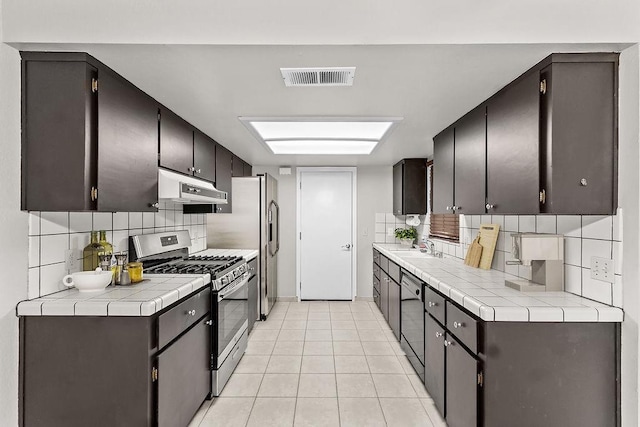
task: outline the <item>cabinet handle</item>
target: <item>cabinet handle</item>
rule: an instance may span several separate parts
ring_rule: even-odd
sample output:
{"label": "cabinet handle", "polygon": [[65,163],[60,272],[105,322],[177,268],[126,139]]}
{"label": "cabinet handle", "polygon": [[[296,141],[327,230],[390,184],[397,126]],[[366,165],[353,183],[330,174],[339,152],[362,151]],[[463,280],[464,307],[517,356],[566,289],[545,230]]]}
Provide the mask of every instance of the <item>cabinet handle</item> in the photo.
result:
{"label": "cabinet handle", "polygon": [[436,332],[435,334],[436,338],[439,338],[443,336],[443,333],[439,332]]}
{"label": "cabinet handle", "polygon": [[91,201],[96,201],[98,197],[98,189],[95,187],[91,187],[90,195],[91,197]]}
{"label": "cabinet handle", "polygon": [[199,169],[195,170],[196,173],[200,174],[201,173],[201,169]]}
{"label": "cabinet handle", "polygon": [[429,301],[428,304],[429,307],[433,307],[437,306],[437,303]]}
{"label": "cabinet handle", "polygon": [[453,206],[452,209],[454,212],[461,209],[461,207],[457,206]]}
{"label": "cabinet handle", "polygon": [[460,328],[464,327],[464,324],[461,322],[457,322],[455,320],[453,324],[454,328]]}
{"label": "cabinet handle", "polygon": [[212,326],[213,322],[212,320],[209,320],[204,323],[207,325]]}
{"label": "cabinet handle", "polygon": [[450,206],[446,206],[446,210],[451,210],[451,207]]}
{"label": "cabinet handle", "polygon": [[158,208],[159,207],[159,203],[157,202],[153,203],[150,203],[149,206],[154,208]]}
{"label": "cabinet handle", "polygon": [[194,172],[195,171],[195,167],[191,166],[193,167],[189,167],[186,169],[190,172]]}
{"label": "cabinet handle", "polygon": [[195,316],[196,312],[195,308],[194,310],[189,310],[187,313],[187,315]]}
{"label": "cabinet handle", "polygon": [[447,347],[453,344],[451,341],[449,341],[445,340],[444,342],[444,346]]}
{"label": "cabinet handle", "polygon": [[547,83],[546,79],[542,79],[540,83],[540,93],[544,95],[545,95],[547,91]]}
{"label": "cabinet handle", "polygon": [[485,206],[487,210],[495,209],[494,208],[495,206],[493,204],[487,203]]}
{"label": "cabinet handle", "polygon": [[218,211],[222,211],[222,207],[218,207]]}
{"label": "cabinet handle", "polygon": [[539,201],[541,204],[545,204],[546,202],[546,192],[544,188],[539,194]]}

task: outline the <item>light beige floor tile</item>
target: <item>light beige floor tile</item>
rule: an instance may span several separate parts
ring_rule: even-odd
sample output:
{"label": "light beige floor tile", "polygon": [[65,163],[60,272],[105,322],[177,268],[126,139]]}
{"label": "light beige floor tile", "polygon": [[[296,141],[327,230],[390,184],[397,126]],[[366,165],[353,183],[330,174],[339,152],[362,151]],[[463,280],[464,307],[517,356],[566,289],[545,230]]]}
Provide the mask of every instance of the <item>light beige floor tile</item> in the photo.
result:
{"label": "light beige floor tile", "polygon": [[324,302],[323,303],[319,303],[311,304],[309,307],[309,313],[315,312],[317,313],[321,312],[325,313],[329,313],[330,312],[330,308],[328,303]]}
{"label": "light beige floor tile", "polygon": [[343,312],[332,312],[330,318],[331,316],[331,321],[350,321],[354,319],[351,312],[345,312],[347,311]]}
{"label": "light beige floor tile", "polygon": [[423,382],[422,381],[418,375],[413,374],[411,375],[407,375],[407,376],[411,383],[416,393],[419,398],[431,398],[426,389]]}
{"label": "light beige floor tile", "polygon": [[416,399],[417,395],[407,376],[403,374],[372,374],[376,390],[379,397],[412,397]]}
{"label": "light beige floor tile", "polygon": [[337,397],[335,374],[301,374],[300,377],[298,393],[298,397]]}
{"label": "light beige floor tile", "polygon": [[306,330],[302,329],[282,329],[278,337],[278,341],[304,341],[306,332]]}
{"label": "light beige floor tile", "polygon": [[279,339],[276,343],[272,353],[274,355],[302,355],[303,351],[304,341],[280,341]]}
{"label": "light beige floor tile", "polygon": [[305,341],[304,344],[304,355],[314,355],[318,356],[322,355],[331,356],[334,354],[333,345],[333,341]]}
{"label": "light beige floor tile", "polygon": [[388,427],[402,427],[409,426],[434,427],[419,399],[402,398],[380,398],[380,402]]}
{"label": "light beige floor tile", "polygon": [[340,427],[339,414],[337,398],[297,398],[294,427]]}
{"label": "light beige floor tile", "polygon": [[306,329],[307,324],[307,320],[285,320],[282,325],[282,329]]}
{"label": "light beige floor tile", "polygon": [[434,427],[448,427],[445,421],[441,415],[438,411],[434,403],[431,399],[420,399],[420,403],[421,402],[429,417]]}
{"label": "light beige floor tile", "polygon": [[310,305],[303,303],[292,303],[289,308],[287,312],[287,314],[296,313],[308,313]]}
{"label": "light beige floor tile", "polygon": [[355,321],[357,329],[361,330],[366,329],[380,330],[381,329],[380,324],[378,321],[357,320]]}
{"label": "light beige floor tile", "polygon": [[336,373],[369,373],[370,371],[365,356],[339,356],[338,355],[334,356]]}
{"label": "light beige floor tile", "polygon": [[377,398],[338,398],[339,406],[341,427],[374,427],[378,426],[382,427],[386,426],[385,420],[378,400]]}
{"label": "light beige floor tile", "polygon": [[278,320],[282,321],[285,317],[286,315],[286,311],[284,310],[281,310],[277,311],[270,311],[269,316],[268,314],[268,319],[273,320]]}
{"label": "light beige floor tile", "polygon": [[328,305],[327,307],[327,311],[325,312],[318,312],[310,310],[308,315],[308,319],[309,321],[314,320],[330,320],[330,314],[328,310]]}
{"label": "light beige floor tile", "polygon": [[370,371],[374,374],[380,373],[397,374],[404,374],[404,371],[398,360],[396,356],[366,356]]}
{"label": "light beige floor tile", "polygon": [[384,331],[385,330],[391,330],[391,329],[388,323],[384,320],[378,320],[378,324],[380,329]]}
{"label": "light beige floor tile", "polygon": [[301,364],[302,356],[292,355],[288,356],[284,355],[272,355],[267,366],[266,373],[299,373]]}
{"label": "light beige floor tile", "polygon": [[250,427],[289,427],[293,425],[296,400],[295,398],[256,398],[247,426]]}
{"label": "light beige floor tile", "polygon": [[362,341],[362,345],[365,355],[386,355],[390,356],[395,354],[391,346],[387,341],[374,342]]}
{"label": "light beige floor tile", "polygon": [[365,320],[369,321],[376,320],[372,312],[370,311],[364,311],[360,312],[352,312],[352,315],[353,319],[358,320]]}
{"label": "light beige floor tile", "polygon": [[332,335],[331,330],[308,330],[306,331],[305,340],[308,341],[332,341]]}
{"label": "light beige floor tile", "polygon": [[252,341],[275,341],[279,333],[279,330],[255,329],[257,330],[252,331],[251,338]]}
{"label": "light beige floor tile", "polygon": [[267,373],[264,377],[258,392],[258,397],[297,397],[299,374],[271,374]]}
{"label": "light beige floor tile", "polygon": [[205,416],[212,402],[212,400],[205,400],[200,407],[188,425],[188,427],[198,427],[201,423]]}
{"label": "light beige floor tile", "polygon": [[236,368],[234,373],[264,373],[268,364],[270,356],[266,355],[253,355],[245,354]]}
{"label": "light beige floor tile", "polygon": [[351,312],[350,306],[350,302],[330,302],[330,312]]}
{"label": "light beige floor tile", "polygon": [[247,349],[244,354],[255,355],[270,355],[274,349],[275,343],[274,341],[256,341],[251,337],[249,340]]}
{"label": "light beige floor tile", "polygon": [[267,329],[280,329],[282,326],[283,321],[279,319],[275,319],[269,318],[269,320],[262,322],[256,322],[255,325],[256,330]]}
{"label": "light beige floor tile", "polygon": [[307,321],[307,329],[310,330],[314,330],[331,329],[331,321],[325,320],[310,320],[312,321]]}
{"label": "light beige floor tile", "polygon": [[370,374],[337,374],[336,376],[338,395],[340,397],[377,397],[376,391],[373,380]]}
{"label": "light beige floor tile", "polygon": [[356,328],[355,322],[352,320],[332,320],[331,323],[331,328],[334,330],[355,330]]}
{"label": "light beige floor tile", "polygon": [[200,425],[202,427],[240,427],[245,426],[255,399],[252,397],[220,397],[213,400],[207,412]]}
{"label": "light beige floor tile", "polygon": [[408,358],[405,356],[397,356],[397,358],[401,365],[404,371],[407,375],[414,375],[416,374],[415,370],[412,365]]}
{"label": "light beige floor tile", "polygon": [[304,312],[291,312],[287,313],[285,317],[285,321],[302,321],[307,320],[308,314],[306,311]]}
{"label": "light beige floor tile", "polygon": [[405,355],[405,353],[400,344],[398,341],[389,341],[389,344],[392,348],[395,355],[401,356]]}
{"label": "light beige floor tile", "polygon": [[335,373],[334,356],[310,356],[304,355],[302,359],[301,373]]}
{"label": "light beige floor tile", "polygon": [[262,374],[248,374],[234,373],[230,378],[223,390],[221,396],[224,397],[252,397],[256,396],[263,376]]}
{"label": "light beige floor tile", "polygon": [[363,301],[359,301],[351,303],[351,311],[355,313],[356,312],[371,312],[370,303],[371,302]]}
{"label": "light beige floor tile", "polygon": [[360,337],[357,330],[333,330],[332,333],[333,337],[333,341],[359,341]]}
{"label": "light beige floor tile", "polygon": [[385,336],[380,329],[359,329],[358,332],[361,341],[389,342],[388,341]]}
{"label": "light beige floor tile", "polygon": [[334,355],[364,355],[364,350],[363,352],[362,344],[358,341],[334,341],[333,343]]}
{"label": "light beige floor tile", "polygon": [[386,341],[395,342],[397,341],[397,339],[393,331],[391,330],[387,330],[383,331],[383,333],[384,337],[388,340]]}

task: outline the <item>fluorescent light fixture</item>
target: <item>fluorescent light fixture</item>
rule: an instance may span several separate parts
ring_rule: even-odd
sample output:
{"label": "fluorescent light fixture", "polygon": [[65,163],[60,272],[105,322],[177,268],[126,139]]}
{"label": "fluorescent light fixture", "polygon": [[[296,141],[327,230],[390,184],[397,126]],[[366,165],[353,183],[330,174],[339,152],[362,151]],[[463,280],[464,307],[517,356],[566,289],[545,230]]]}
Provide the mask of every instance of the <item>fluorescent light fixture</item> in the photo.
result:
{"label": "fluorescent light fixture", "polygon": [[402,118],[251,118],[241,117],[239,118],[252,134],[275,154],[324,155],[339,154],[360,155],[369,155],[379,143],[387,137],[391,130]]}
{"label": "fluorescent light fixture", "polygon": [[354,155],[369,155],[379,141],[365,140],[317,140],[269,140],[265,141],[274,154],[288,154],[311,155],[331,155],[335,154]]}

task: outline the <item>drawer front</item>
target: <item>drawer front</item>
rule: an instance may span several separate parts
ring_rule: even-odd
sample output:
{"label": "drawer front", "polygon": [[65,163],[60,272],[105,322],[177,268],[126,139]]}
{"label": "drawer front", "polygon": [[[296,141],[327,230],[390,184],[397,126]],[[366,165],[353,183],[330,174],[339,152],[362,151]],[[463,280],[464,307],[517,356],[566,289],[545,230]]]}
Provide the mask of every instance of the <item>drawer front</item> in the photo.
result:
{"label": "drawer front", "polygon": [[190,297],[173,308],[159,316],[158,321],[158,348],[161,349],[208,312],[210,312],[211,298],[211,292],[210,287],[206,287],[196,294]]}
{"label": "drawer front", "polygon": [[424,285],[424,304],[425,310],[433,316],[437,320],[444,325],[445,323],[445,298],[437,293],[432,289],[428,286]]}
{"label": "drawer front", "polygon": [[257,257],[252,260],[248,262],[248,269],[250,277],[255,275],[258,274],[258,257]]}
{"label": "drawer front", "polygon": [[381,276],[380,275],[381,268],[376,264],[374,264],[373,267],[373,273],[375,278],[380,279]]}
{"label": "drawer front", "polygon": [[388,265],[388,273],[391,279],[395,281],[398,285],[399,284],[401,280],[400,273],[400,267],[393,262],[390,261]]}
{"label": "drawer front", "polygon": [[378,277],[374,276],[373,279],[373,286],[374,290],[376,290],[379,294],[380,292],[380,280]]}
{"label": "drawer front", "polygon": [[466,346],[473,352],[477,354],[477,321],[472,317],[460,309],[450,302],[447,302],[447,321],[446,325],[448,330]]}
{"label": "drawer front", "polygon": [[373,293],[373,297],[374,303],[379,307],[377,308],[381,308],[381,302],[380,295],[379,291],[374,288]]}
{"label": "drawer front", "polygon": [[389,260],[384,255],[380,255],[380,263],[379,265],[383,271],[388,273],[389,267]]}
{"label": "drawer front", "polygon": [[373,249],[373,260],[374,264],[380,264],[380,257],[381,257],[379,252],[375,249]]}

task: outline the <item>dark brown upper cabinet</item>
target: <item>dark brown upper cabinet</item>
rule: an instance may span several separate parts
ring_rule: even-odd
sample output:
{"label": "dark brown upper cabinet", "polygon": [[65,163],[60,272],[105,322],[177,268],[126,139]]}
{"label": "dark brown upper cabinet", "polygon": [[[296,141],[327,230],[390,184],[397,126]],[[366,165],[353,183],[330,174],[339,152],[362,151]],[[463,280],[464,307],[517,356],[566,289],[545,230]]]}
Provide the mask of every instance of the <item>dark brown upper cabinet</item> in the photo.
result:
{"label": "dark brown upper cabinet", "polygon": [[157,199],[157,156],[158,130],[157,105],[154,100],[87,53],[21,52],[22,60],[22,209],[45,211],[155,211]]}
{"label": "dark brown upper cabinet", "polygon": [[[614,214],[617,207],[617,92],[618,53],[589,53],[585,54],[552,54],[526,72],[461,119],[434,138],[434,213],[451,212],[473,214],[489,213],[502,214]],[[481,114],[486,105],[486,128]],[[481,197],[485,197],[484,208],[480,207]],[[486,180],[482,177],[486,166]],[[481,150],[484,141],[486,151]]]}
{"label": "dark brown upper cabinet", "polygon": [[215,205],[214,212],[219,213],[232,213],[232,193],[231,195],[232,187],[232,162],[233,154],[220,144],[216,144],[216,188],[221,191],[226,191],[228,194],[228,204]]}
{"label": "dark brown upper cabinet", "polygon": [[251,165],[246,162],[237,156],[233,154],[232,163],[232,173],[233,177],[237,177],[252,176],[251,168],[252,169]]}
{"label": "dark brown upper cabinet", "polygon": [[404,159],[394,165],[393,170],[393,211],[394,215],[418,214],[425,214],[427,211],[427,176],[426,159],[417,158],[419,159]]}
{"label": "dark brown upper cabinet", "polygon": [[245,162],[243,167],[244,171],[244,176],[252,176],[252,165],[248,163]]}
{"label": "dark brown upper cabinet", "polygon": [[203,133],[198,130],[194,130],[193,154],[194,176],[213,182],[216,180],[216,142]]}
{"label": "dark brown upper cabinet", "polygon": [[161,167],[167,168],[180,173],[193,175],[194,169],[194,129],[190,124],[165,107],[160,107],[160,154],[159,163]]}

